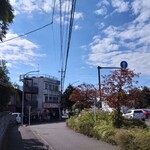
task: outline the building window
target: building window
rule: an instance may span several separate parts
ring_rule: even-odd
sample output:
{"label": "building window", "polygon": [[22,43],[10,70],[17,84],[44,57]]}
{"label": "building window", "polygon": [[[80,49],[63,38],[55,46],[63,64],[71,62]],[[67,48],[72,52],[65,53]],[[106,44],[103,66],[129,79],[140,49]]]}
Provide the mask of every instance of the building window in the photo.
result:
{"label": "building window", "polygon": [[52,99],[52,97],[49,97],[49,101],[53,100]]}
{"label": "building window", "polygon": [[56,91],[59,91],[59,88],[56,84]]}
{"label": "building window", "polygon": [[48,95],[45,95],[45,102],[48,102]]}
{"label": "building window", "polygon": [[55,91],[55,85],[53,85],[53,91]]}
{"label": "building window", "polygon": [[49,84],[45,83],[45,89],[48,89],[48,85]]}
{"label": "building window", "polygon": [[49,84],[49,89],[51,92],[51,84]]}

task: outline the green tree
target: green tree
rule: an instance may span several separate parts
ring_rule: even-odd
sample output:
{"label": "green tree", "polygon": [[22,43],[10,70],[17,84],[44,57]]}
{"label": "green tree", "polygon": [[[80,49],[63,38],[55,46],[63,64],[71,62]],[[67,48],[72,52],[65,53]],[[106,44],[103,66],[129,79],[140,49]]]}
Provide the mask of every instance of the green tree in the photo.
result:
{"label": "green tree", "polygon": [[3,59],[2,64],[2,66],[0,68],[0,84],[1,82],[0,87],[0,111],[6,110],[7,105],[10,100],[10,98],[14,89],[10,81],[10,78],[8,76],[9,72],[6,66],[6,63]]}
{"label": "green tree", "polygon": [[122,123],[122,114],[121,110],[122,106],[134,107],[140,99],[140,97],[137,97],[138,89],[136,86],[137,86],[138,81],[134,80],[135,77],[139,77],[139,74],[136,73],[131,70],[127,69],[120,69],[112,72],[111,74],[103,76],[102,91],[102,95],[103,101],[104,101],[112,108],[116,111],[115,116],[114,125],[117,127],[121,127]]}
{"label": "green tree", "polygon": [[72,110],[72,106],[74,105],[74,102],[70,100],[70,96],[72,93],[74,89],[75,91],[75,89],[70,83],[62,95],[62,99],[61,104],[64,110],[69,109],[67,110]]}
{"label": "green tree", "polygon": [[13,11],[13,9],[10,3],[9,4],[9,0],[0,0],[0,40],[2,41],[6,34],[8,29],[9,23],[12,23],[13,21],[14,16]]}

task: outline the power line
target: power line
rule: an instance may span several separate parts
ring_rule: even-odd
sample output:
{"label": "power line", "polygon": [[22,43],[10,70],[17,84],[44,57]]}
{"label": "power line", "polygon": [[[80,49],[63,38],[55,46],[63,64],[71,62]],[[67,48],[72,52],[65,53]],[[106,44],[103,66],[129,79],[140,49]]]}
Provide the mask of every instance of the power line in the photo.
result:
{"label": "power line", "polygon": [[[60,78],[61,82],[61,93],[62,93],[64,86],[65,79],[67,67],[69,55],[70,45],[72,32],[74,17],[76,2],[76,0],[68,0],[68,3],[64,3],[67,1],[59,0],[60,19],[60,63],[61,67],[59,68],[61,68],[59,72],[60,72],[61,80]],[[62,12],[62,5],[65,4],[64,8],[65,8]],[[71,5],[68,4],[72,3],[71,4]]]}
{"label": "power line", "polygon": [[54,0],[53,6],[52,17],[52,22],[53,22],[55,10],[56,2],[56,0]]}
{"label": "power line", "polygon": [[54,23],[53,22],[53,21],[43,26],[28,32],[17,36],[9,39],[2,42],[0,42],[0,43],[4,43],[18,38],[25,36],[32,33],[42,29]]}
{"label": "power line", "polygon": [[72,32],[74,17],[75,8],[76,4],[76,0],[73,0],[72,5],[72,7],[70,17],[70,22],[69,29],[68,38],[67,51],[65,64],[64,73],[64,79],[65,79],[67,67],[69,54],[70,46]]}

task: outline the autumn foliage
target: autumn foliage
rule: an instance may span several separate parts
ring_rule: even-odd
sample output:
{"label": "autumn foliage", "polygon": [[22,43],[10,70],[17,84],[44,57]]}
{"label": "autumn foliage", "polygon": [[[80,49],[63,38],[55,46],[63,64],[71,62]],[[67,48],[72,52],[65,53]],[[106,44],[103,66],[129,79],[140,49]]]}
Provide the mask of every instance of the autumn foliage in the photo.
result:
{"label": "autumn foliage", "polygon": [[93,105],[95,98],[96,100],[97,93],[95,88],[93,84],[88,84],[84,83],[82,84],[77,87],[76,88],[72,93],[70,97],[71,101],[74,101],[77,108],[81,109],[81,110],[85,108],[91,108],[92,104]]}
{"label": "autumn foliage", "polygon": [[121,106],[126,106],[133,107],[136,101],[137,103],[140,99],[139,91],[137,87],[136,88],[138,81],[134,80],[134,78],[139,76],[139,74],[135,73],[131,70],[127,69],[122,69],[124,70],[119,69],[121,70],[116,70],[111,74],[103,76],[102,93],[102,99],[107,102],[107,103],[110,107],[116,109],[114,110],[120,111]]}
{"label": "autumn foliage", "polygon": [[109,106],[115,110],[114,117],[114,124],[116,127],[120,127],[122,123],[120,122],[122,121],[121,108],[124,106],[131,107],[135,107],[136,104],[141,100],[139,88],[138,90],[137,85],[138,81],[134,80],[135,77],[139,77],[139,74],[136,73],[131,70],[127,69],[120,69],[112,72],[111,74],[103,76],[102,93],[102,101],[103,101],[109,105],[107,106]]}

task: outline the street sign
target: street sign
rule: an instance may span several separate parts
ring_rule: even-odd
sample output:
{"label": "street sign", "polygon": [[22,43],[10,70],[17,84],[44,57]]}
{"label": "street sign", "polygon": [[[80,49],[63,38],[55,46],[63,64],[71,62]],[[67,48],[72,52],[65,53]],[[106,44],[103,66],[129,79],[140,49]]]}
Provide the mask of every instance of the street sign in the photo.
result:
{"label": "street sign", "polygon": [[120,64],[121,68],[125,69],[126,68],[128,67],[128,63],[126,61],[122,61]]}

